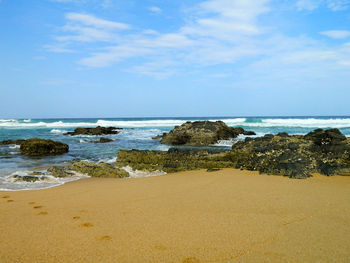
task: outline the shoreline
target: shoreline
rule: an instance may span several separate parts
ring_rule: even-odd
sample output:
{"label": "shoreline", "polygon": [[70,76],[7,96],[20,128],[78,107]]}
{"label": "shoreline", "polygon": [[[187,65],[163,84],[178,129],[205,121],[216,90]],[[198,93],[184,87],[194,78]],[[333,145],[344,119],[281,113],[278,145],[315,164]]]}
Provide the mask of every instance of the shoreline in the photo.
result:
{"label": "shoreline", "polygon": [[349,226],[350,212],[350,178],[338,176],[330,177],[319,175],[303,180],[295,180],[280,176],[260,175],[256,172],[243,171],[234,169],[225,169],[215,172],[207,172],[203,170],[188,171],[152,177],[119,179],[99,178],[85,178],[53,188],[33,191],[0,191],[0,262],[12,262],[185,262],[345,262],[350,256]]}

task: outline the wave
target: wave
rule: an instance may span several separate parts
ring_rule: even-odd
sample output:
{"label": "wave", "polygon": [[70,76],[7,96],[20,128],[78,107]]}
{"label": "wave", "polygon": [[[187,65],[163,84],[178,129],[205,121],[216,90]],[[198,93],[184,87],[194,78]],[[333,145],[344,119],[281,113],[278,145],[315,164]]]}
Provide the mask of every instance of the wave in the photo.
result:
{"label": "wave", "polygon": [[[36,122],[32,120],[29,122],[25,122],[12,119],[0,119],[0,127],[9,128],[16,128],[20,129],[31,128],[53,128],[51,132],[55,133],[60,128],[92,127],[101,126],[107,127],[111,126],[125,128],[162,128],[160,127],[169,128],[182,124],[190,120],[183,119],[177,120],[172,119],[138,120],[106,120],[100,119],[92,122],[88,122],[80,121],[82,122],[62,121],[47,122],[43,121]],[[290,127],[313,128],[350,128],[350,118],[233,118],[229,119],[221,118],[210,118],[209,121],[216,121],[220,120],[225,122],[229,126],[263,127]],[[189,121],[194,121],[197,119],[192,119]]]}
{"label": "wave", "polygon": [[329,118],[325,119],[317,118],[267,118],[261,120],[261,123],[246,123],[242,124],[243,126],[254,127],[290,127],[311,128],[346,128],[350,127],[350,118]]}
{"label": "wave", "polygon": [[60,134],[66,133],[68,131],[56,129],[53,129],[49,132],[53,133]]}

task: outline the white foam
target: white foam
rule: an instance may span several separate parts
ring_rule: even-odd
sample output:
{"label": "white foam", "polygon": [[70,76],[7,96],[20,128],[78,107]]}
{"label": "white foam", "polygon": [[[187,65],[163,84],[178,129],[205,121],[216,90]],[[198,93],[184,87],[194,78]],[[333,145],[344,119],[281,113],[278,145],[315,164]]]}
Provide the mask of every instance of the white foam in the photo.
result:
{"label": "white foam", "polygon": [[[171,127],[183,124],[189,120],[177,120],[165,119],[163,120],[135,120],[123,121],[99,120],[95,122],[65,122],[61,121],[51,122],[36,122],[24,123],[17,120],[4,120],[0,121],[0,127],[19,128],[29,128],[34,127],[41,128],[63,128],[86,127],[91,127],[102,126],[106,127],[111,126],[127,128],[141,127]],[[233,119],[212,119],[209,121],[215,121],[222,120],[229,125],[238,125],[245,122],[246,118],[235,118]]]}
{"label": "white foam", "polygon": [[[41,179],[34,182],[21,181],[14,177],[16,175],[21,176],[19,177],[30,175],[31,171],[26,171],[20,170],[22,171],[17,171],[7,176],[2,178],[0,182],[0,191],[11,191],[30,190],[34,190],[45,189],[54,187],[62,185],[68,182],[74,181],[83,178],[88,178],[89,176],[72,171],[74,175],[70,177],[60,178],[55,177],[48,174],[39,175],[34,177],[37,177]],[[44,172],[46,171],[41,171]]]}
{"label": "white foam", "polygon": [[146,177],[159,176],[164,175],[167,173],[163,171],[158,171],[146,172],[138,170],[133,170],[130,166],[126,166],[121,169],[123,169],[129,173],[131,179],[132,178],[142,178]]}
{"label": "white foam", "polygon": [[245,126],[256,127],[290,127],[313,128],[343,128],[350,127],[350,118],[341,118],[323,119],[309,118],[305,119],[301,118],[290,118],[286,119],[278,118],[270,118],[266,119],[262,119],[262,123],[247,123],[241,124]]}
{"label": "white foam", "polygon": [[56,129],[53,129],[49,132],[53,133],[60,134],[66,133],[68,131]]}
{"label": "white foam", "polygon": [[31,119],[27,119],[23,120],[23,121],[27,123],[31,122]]}
{"label": "white foam", "polygon": [[18,145],[12,144],[14,145],[10,145],[9,148],[12,149],[19,149],[20,147],[20,145]]}

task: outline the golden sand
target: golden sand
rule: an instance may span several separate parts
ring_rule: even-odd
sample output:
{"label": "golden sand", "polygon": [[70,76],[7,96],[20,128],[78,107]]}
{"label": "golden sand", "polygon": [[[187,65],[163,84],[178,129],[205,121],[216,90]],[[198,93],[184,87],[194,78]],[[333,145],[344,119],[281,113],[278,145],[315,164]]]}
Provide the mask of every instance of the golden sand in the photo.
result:
{"label": "golden sand", "polygon": [[216,172],[194,171],[141,179],[85,179],[54,188],[44,190],[13,192],[0,192],[0,263],[35,263],[122,262],[174,262],[187,263],[210,262],[350,262],[350,177],[332,177],[318,176],[305,180],[294,180],[277,176],[270,176],[230,169],[226,169]]}

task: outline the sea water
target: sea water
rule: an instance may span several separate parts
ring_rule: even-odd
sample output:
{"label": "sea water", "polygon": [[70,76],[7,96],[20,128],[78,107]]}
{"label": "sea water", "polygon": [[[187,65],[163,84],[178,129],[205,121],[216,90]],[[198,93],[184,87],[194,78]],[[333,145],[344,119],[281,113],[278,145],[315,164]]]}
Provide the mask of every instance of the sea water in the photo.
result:
{"label": "sea water", "polygon": [[[350,117],[203,117],[199,118],[108,118],[86,119],[0,119],[0,141],[5,140],[36,138],[50,139],[63,142],[69,145],[69,153],[63,155],[32,158],[19,155],[19,146],[15,145],[0,146],[0,190],[20,190],[46,188],[62,184],[67,181],[79,179],[84,175],[77,175],[69,179],[58,179],[49,176],[42,180],[34,183],[17,182],[13,179],[13,175],[26,175],[35,169],[44,171],[50,166],[65,163],[77,159],[96,162],[101,161],[109,163],[115,163],[119,149],[162,150],[167,151],[169,146],[160,144],[159,140],[153,140],[152,137],[169,131],[177,125],[180,125],[187,121],[204,120],[216,121],[221,120],[231,127],[239,127],[256,132],[257,136],[262,136],[269,133],[274,134],[281,132],[286,132],[290,134],[305,134],[316,128],[339,128],[343,134],[350,137]],[[98,140],[99,136],[67,136],[63,134],[78,127],[95,127],[98,126],[123,128],[118,134],[105,136],[114,140],[113,142],[101,144],[90,143],[90,141]],[[230,148],[235,141],[245,139],[243,135],[233,140],[221,141],[211,147]],[[147,175],[143,173],[131,172],[134,177]]]}

